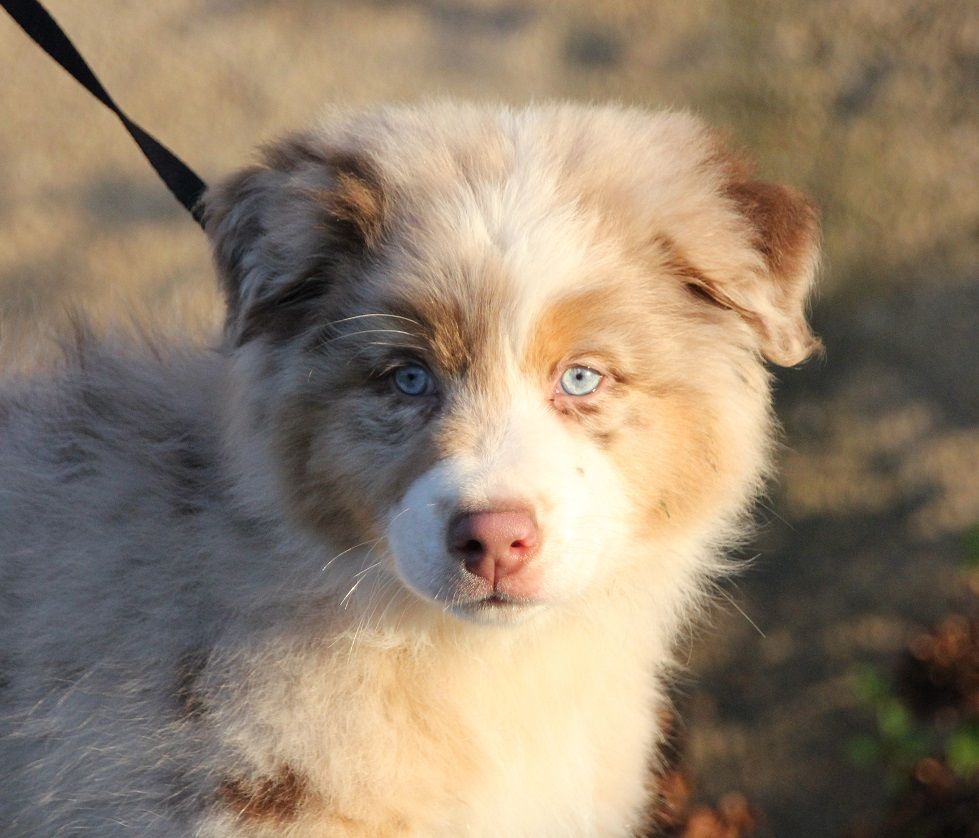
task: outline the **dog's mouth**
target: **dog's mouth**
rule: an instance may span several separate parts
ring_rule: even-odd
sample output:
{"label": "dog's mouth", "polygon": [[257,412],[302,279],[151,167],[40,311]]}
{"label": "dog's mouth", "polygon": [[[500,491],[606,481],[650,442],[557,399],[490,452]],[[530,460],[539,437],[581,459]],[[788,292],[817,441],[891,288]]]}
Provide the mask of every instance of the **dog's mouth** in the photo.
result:
{"label": "dog's mouth", "polygon": [[525,604],[496,593],[494,593],[472,604],[474,607],[485,608],[494,608]]}
{"label": "dog's mouth", "polygon": [[504,590],[495,589],[488,592],[484,595],[473,599],[467,604],[473,607],[531,606],[543,604],[539,598],[531,596],[509,593]]}
{"label": "dog's mouth", "polygon": [[459,613],[477,621],[502,622],[518,621],[542,607],[544,603],[539,600],[512,596],[498,592],[493,592],[485,596],[456,604]]}

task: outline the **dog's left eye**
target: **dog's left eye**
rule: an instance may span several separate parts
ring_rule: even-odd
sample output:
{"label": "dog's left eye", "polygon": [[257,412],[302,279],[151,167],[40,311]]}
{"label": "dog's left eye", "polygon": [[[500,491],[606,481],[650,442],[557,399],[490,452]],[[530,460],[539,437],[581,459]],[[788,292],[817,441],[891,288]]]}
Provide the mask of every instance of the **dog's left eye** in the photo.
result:
{"label": "dog's left eye", "polygon": [[431,373],[423,366],[419,364],[407,364],[395,370],[392,377],[395,387],[402,393],[409,396],[417,396],[428,395],[434,392],[434,379]]}
{"label": "dog's left eye", "polygon": [[560,379],[560,386],[564,393],[573,396],[584,396],[593,393],[600,385],[604,376],[600,373],[590,368],[582,366],[573,366],[565,370]]}

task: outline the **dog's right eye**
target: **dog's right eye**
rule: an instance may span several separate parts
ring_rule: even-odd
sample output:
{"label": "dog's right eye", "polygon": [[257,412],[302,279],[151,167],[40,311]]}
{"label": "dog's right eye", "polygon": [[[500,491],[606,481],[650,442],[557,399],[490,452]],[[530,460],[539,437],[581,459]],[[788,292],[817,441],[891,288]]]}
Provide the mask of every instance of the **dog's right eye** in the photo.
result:
{"label": "dog's right eye", "polygon": [[392,379],[395,387],[402,393],[409,396],[418,396],[429,395],[434,392],[434,377],[425,367],[419,364],[407,364],[400,367],[393,372]]}
{"label": "dog's right eye", "polygon": [[577,397],[586,396],[595,392],[602,383],[604,376],[596,370],[583,366],[578,365],[567,368],[559,380],[560,389],[567,395]]}

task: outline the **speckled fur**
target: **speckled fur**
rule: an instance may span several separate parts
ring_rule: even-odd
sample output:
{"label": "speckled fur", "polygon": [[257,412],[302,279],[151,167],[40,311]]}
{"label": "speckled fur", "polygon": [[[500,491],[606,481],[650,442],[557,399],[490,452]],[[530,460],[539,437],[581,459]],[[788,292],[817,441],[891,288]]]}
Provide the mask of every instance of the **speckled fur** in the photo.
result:
{"label": "speckled fur", "polygon": [[[721,550],[743,537],[745,518],[769,471],[773,424],[765,359],[795,365],[818,347],[803,318],[817,257],[816,219],[806,200],[788,188],[756,183],[700,122],[685,114],[551,104],[520,110],[441,104],[329,116],[320,127],[272,146],[259,163],[212,189],[205,198],[207,225],[229,311],[223,337],[214,344],[105,340],[81,332],[61,367],[6,384],[0,401],[0,831],[9,836],[459,836],[630,835],[652,803],[645,782],[657,738],[655,711],[677,633],[702,602],[705,582],[725,569]],[[448,514],[512,497],[533,505],[545,541],[534,567],[539,601],[478,619],[443,543]],[[388,372],[406,357],[423,360],[439,382],[435,396],[413,401],[393,391]],[[607,372],[601,396],[578,401],[555,394],[555,375],[576,360]]]}

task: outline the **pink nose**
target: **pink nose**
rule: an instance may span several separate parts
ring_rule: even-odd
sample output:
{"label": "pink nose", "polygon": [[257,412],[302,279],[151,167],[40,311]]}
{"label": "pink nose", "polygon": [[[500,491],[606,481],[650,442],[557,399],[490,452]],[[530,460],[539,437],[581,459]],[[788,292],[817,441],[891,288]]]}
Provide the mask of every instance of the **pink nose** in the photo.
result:
{"label": "pink nose", "polygon": [[450,525],[447,536],[449,551],[462,560],[470,573],[485,580],[495,587],[502,578],[515,574],[529,561],[536,552],[539,541],[538,528],[532,516],[525,510],[507,511],[484,511],[460,514]]}

